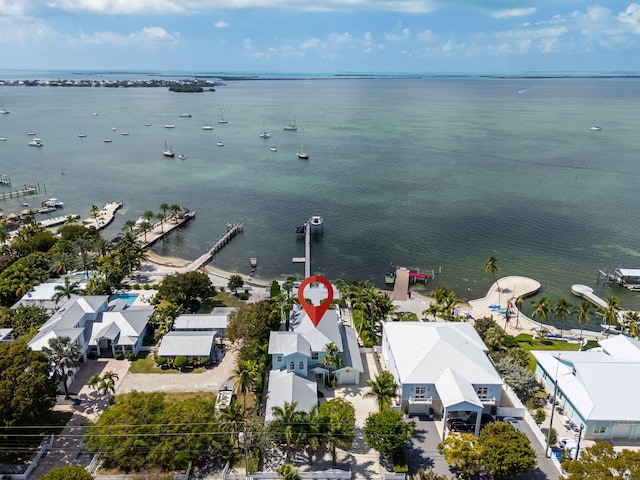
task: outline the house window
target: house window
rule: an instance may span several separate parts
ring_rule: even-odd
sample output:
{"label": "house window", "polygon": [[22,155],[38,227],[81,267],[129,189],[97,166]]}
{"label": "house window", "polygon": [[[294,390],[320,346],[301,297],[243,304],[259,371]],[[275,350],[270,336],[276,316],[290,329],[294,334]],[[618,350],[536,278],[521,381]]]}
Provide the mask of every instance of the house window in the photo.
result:
{"label": "house window", "polygon": [[478,395],[479,399],[487,399],[488,395],[488,387],[478,387],[476,391],[477,395]]}
{"label": "house window", "polygon": [[415,389],[414,394],[415,398],[425,398],[426,391],[426,387],[422,386],[416,386]]}
{"label": "house window", "polygon": [[606,427],[604,426],[596,426],[594,429],[594,433],[597,434],[602,434],[606,432]]}
{"label": "house window", "polygon": [[298,365],[298,369],[300,370],[304,370],[304,362],[302,361],[300,361]]}
{"label": "house window", "polygon": [[314,360],[318,360],[319,356],[318,358],[318,352],[312,352],[311,355],[311,359]]}
{"label": "house window", "polygon": [[278,363],[282,363],[283,359],[283,356],[281,355],[277,355],[276,358],[276,362]]}
{"label": "house window", "polygon": [[289,364],[289,370],[291,371],[295,370],[295,362],[293,361],[292,360]]}

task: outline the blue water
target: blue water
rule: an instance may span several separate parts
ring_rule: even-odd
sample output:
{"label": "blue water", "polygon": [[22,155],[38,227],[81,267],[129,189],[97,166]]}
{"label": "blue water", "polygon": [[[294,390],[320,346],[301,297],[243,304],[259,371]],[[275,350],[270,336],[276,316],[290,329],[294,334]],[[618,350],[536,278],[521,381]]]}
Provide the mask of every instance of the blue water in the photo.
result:
{"label": "blue water", "polygon": [[114,294],[111,298],[111,300],[121,299],[126,300],[128,306],[131,306],[135,301],[138,298],[139,294],[118,293],[120,294]]}
{"label": "blue water", "polygon": [[[54,196],[65,202],[64,212],[88,216],[91,205],[121,199],[125,205],[104,235],[114,237],[127,219],[135,220],[146,210],[158,211],[161,202],[182,204],[198,212],[195,221],[154,248],[158,253],[195,260],[225,229],[227,222],[243,222],[246,228],[213,259],[214,266],[249,273],[249,257],[258,257],[257,277],[267,279],[290,274],[303,275],[302,265],[291,264],[291,258],[305,255],[294,228],[315,214],[324,216],[324,235],[313,236],[312,272],[350,281],[368,279],[381,286],[390,264],[442,270],[434,284],[450,287],[462,297],[484,295],[494,279],[483,267],[490,255],[498,256],[498,275],[525,275],[537,279],[551,298],[570,297],[573,283],[589,284],[601,296],[617,294],[627,308],[640,308],[640,294],[595,283],[599,270],[640,266],[640,238],[637,227],[640,136],[640,80],[615,78],[506,79],[433,77],[418,79],[346,79],[231,81],[208,94],[178,94],[159,89],[0,87],[0,99],[11,115],[0,115],[0,135],[9,139],[0,143],[0,171],[11,176],[14,187],[29,184],[40,186],[41,194],[32,203]],[[34,129],[45,145],[42,149],[28,147],[27,129]],[[187,161],[162,157],[165,140]],[[0,203],[5,212],[21,211],[18,198]],[[296,117],[298,132],[283,132],[284,119]],[[303,144],[311,160],[301,161],[295,156]],[[273,134],[270,140],[258,138],[264,127]],[[217,124],[222,108],[229,124]],[[201,131],[204,123],[212,123],[215,131]],[[600,133],[588,129],[595,122],[602,126]],[[178,118],[182,112],[191,112],[193,118]],[[167,121],[176,124],[174,129],[162,128]]]}

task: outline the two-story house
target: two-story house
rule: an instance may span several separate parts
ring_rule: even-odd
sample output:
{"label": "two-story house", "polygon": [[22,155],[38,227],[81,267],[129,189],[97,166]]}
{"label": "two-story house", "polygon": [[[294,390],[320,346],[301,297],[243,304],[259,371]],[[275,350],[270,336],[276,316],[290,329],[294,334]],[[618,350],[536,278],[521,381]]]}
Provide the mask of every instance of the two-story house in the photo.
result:
{"label": "two-story house", "polygon": [[467,323],[433,322],[387,322],[383,324],[382,353],[387,368],[393,375],[398,385],[397,406],[407,413],[440,416],[444,419],[455,412],[469,416],[476,412],[476,436],[479,432],[481,413],[491,413],[492,408],[499,405],[503,384],[502,380],[488,356],[488,349],[471,324]]}

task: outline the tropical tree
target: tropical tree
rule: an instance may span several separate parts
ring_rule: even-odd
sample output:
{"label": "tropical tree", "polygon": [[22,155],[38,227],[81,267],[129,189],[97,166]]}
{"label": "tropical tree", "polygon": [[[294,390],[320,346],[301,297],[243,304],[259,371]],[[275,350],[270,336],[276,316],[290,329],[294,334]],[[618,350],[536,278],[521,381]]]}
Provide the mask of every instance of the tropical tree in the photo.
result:
{"label": "tropical tree", "polygon": [[636,311],[628,311],[624,313],[625,325],[628,330],[629,334],[633,337],[637,337],[640,332],[640,312]]}
{"label": "tropical tree", "polygon": [[395,380],[394,376],[387,370],[386,370],[377,376],[375,380],[369,378],[366,382],[370,389],[364,396],[367,397],[371,397],[375,398],[379,411],[390,408],[392,399],[397,396],[398,385]]}
{"label": "tropical tree", "polygon": [[63,285],[57,285],[53,288],[56,292],[53,298],[56,306],[60,300],[65,297],[69,299],[74,295],[79,295],[82,291],[79,286],[79,282],[72,282],[67,275]]}
{"label": "tropical tree", "polygon": [[183,209],[181,205],[177,204],[171,204],[169,208],[171,212],[174,222],[175,223],[177,223],[177,219],[178,215]]}
{"label": "tropical tree", "polygon": [[582,301],[576,312],[578,321],[580,326],[580,337],[582,340],[583,333],[583,329],[584,325],[588,324],[591,316],[594,311],[592,304],[587,300],[582,300]]}
{"label": "tropical tree", "polygon": [[622,307],[620,299],[616,295],[612,295],[607,297],[607,305],[603,307],[599,307],[598,310],[602,313],[605,324],[614,326],[619,325],[618,312]]}
{"label": "tropical tree", "polygon": [[134,230],[136,226],[136,221],[131,219],[129,219],[124,222],[122,229],[122,231],[129,231],[127,232],[133,233]]}
{"label": "tropical tree", "polygon": [[284,293],[272,298],[272,302],[280,317],[281,321],[285,321],[285,331],[289,331],[289,327],[290,313],[292,308],[295,303],[295,299],[288,295]]}
{"label": "tropical tree", "polygon": [[560,336],[563,337],[563,331],[562,326],[564,322],[573,312],[573,307],[565,297],[560,297],[552,308],[552,312],[560,324]]}
{"label": "tropical tree", "polygon": [[343,361],[340,352],[337,347],[332,341],[325,346],[326,352],[325,356],[320,363],[327,368],[329,372],[328,380],[330,385],[334,385],[335,381],[334,375],[336,370],[343,367]]}
{"label": "tropical tree", "polygon": [[88,386],[92,387],[101,393],[106,396],[108,393],[115,394],[115,383],[119,378],[118,374],[112,371],[106,371],[103,376],[96,374],[91,377],[88,382]]}
{"label": "tropical tree", "polygon": [[500,287],[497,280],[496,276],[496,272],[498,269],[498,261],[497,257],[493,256],[490,256],[485,265],[484,270],[486,272],[490,272],[494,278],[494,282],[496,283],[499,294],[500,296]]}
{"label": "tropical tree", "polygon": [[320,404],[319,410],[319,414],[323,422],[326,423],[326,430],[327,440],[332,457],[332,465],[335,466],[337,456],[336,451],[337,447],[346,450],[351,449],[355,435],[355,409],[352,403],[344,398],[337,397]]}
{"label": "tropical tree", "polygon": [[535,450],[531,446],[528,437],[505,422],[491,422],[482,429],[479,436],[480,456],[485,470],[489,472],[495,480],[507,480],[512,479],[523,473],[536,467],[537,463]]}
{"label": "tropical tree", "polygon": [[246,409],[246,394],[253,390],[257,380],[258,371],[258,367],[255,360],[240,360],[238,363],[230,379],[235,381],[234,388],[236,395],[242,394],[243,398],[243,408]]}
{"label": "tropical tree", "polygon": [[429,321],[429,316],[431,316],[434,322],[437,320],[437,316],[441,313],[441,309],[439,305],[435,302],[430,302],[429,307],[422,312],[424,321]]}
{"label": "tropical tree", "polygon": [[244,282],[243,278],[239,275],[238,274],[234,274],[229,277],[227,287],[235,293],[236,295],[238,290],[244,286]]}
{"label": "tropical tree", "polygon": [[592,480],[626,479],[636,479],[640,478],[640,452],[628,449],[616,450],[611,444],[604,442],[599,442],[580,451],[579,459],[573,460],[567,460],[561,464],[567,475],[566,479],[571,480],[587,479]]}
{"label": "tropical tree", "polygon": [[298,470],[290,463],[286,463],[276,469],[276,473],[277,472],[280,479],[285,480],[302,480]]}
{"label": "tropical tree", "polygon": [[549,297],[543,294],[539,301],[532,301],[532,310],[531,315],[534,319],[539,317],[541,322],[546,322],[549,314],[552,310]]}
{"label": "tropical tree", "polygon": [[43,347],[42,351],[47,358],[52,368],[55,378],[63,384],[65,399],[70,399],[67,382],[74,373],[74,369],[80,365],[80,360],[82,356],[79,345],[71,341],[70,337],[57,337],[49,339],[49,347]]}
{"label": "tropical tree", "polygon": [[404,443],[411,438],[414,430],[413,424],[404,421],[400,412],[389,409],[386,409],[369,415],[365,421],[363,430],[366,443],[372,448],[384,456],[391,456],[400,451]]}
{"label": "tropical tree", "polygon": [[303,412],[296,410],[298,404],[297,400],[290,403],[286,401],[283,406],[276,406],[272,407],[272,415],[273,419],[269,426],[270,430],[274,436],[275,444],[285,444],[285,462],[289,462],[291,449],[297,446],[303,437],[301,434],[301,428],[303,417]]}
{"label": "tropical tree", "polygon": [[450,476],[449,478],[446,474],[442,474],[436,473],[431,467],[427,470],[421,469],[414,475],[413,474],[412,480],[449,480]]}
{"label": "tropical tree", "polygon": [[311,465],[313,461],[313,456],[325,445],[326,437],[327,422],[319,413],[318,405],[314,405],[309,412],[304,412],[302,422],[304,425],[302,431],[304,437],[301,444],[306,445],[309,465]]}
{"label": "tropical tree", "polygon": [[472,477],[479,473],[482,469],[482,465],[480,455],[480,449],[477,436],[467,433],[461,433],[451,432],[445,440],[438,444],[438,450],[440,454],[444,456],[446,462],[460,472],[464,478]]}
{"label": "tropical tree", "polygon": [[235,401],[233,401],[229,406],[221,410],[219,419],[223,424],[224,430],[229,432],[230,436],[230,442],[232,445],[236,445],[238,438],[238,432],[243,431],[244,417],[244,409],[240,404]]}
{"label": "tropical tree", "polygon": [[100,215],[100,211],[101,211],[100,207],[94,204],[92,204],[90,208],[90,217],[96,221],[96,226],[98,226],[98,222],[97,219]]}
{"label": "tropical tree", "polygon": [[83,467],[79,466],[65,465],[66,466],[56,467],[53,468],[43,475],[39,476],[39,480],[92,480],[96,478]]}

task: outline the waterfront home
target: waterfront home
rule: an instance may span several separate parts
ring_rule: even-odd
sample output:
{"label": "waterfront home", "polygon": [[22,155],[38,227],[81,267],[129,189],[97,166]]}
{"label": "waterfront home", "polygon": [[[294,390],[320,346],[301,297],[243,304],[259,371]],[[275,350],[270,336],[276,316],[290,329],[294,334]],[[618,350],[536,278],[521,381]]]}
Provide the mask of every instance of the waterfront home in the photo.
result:
{"label": "waterfront home", "polygon": [[601,349],[584,351],[532,351],[536,361],[536,373],[549,393],[549,400],[553,399],[555,390],[556,411],[566,426],[575,425],[578,432],[581,426],[583,438],[599,441],[614,439],[618,441],[627,439],[634,440],[640,439],[640,409],[637,402],[640,395],[640,341],[623,335],[619,335],[600,341]]}
{"label": "waterfront home", "polygon": [[[271,332],[268,352],[272,357],[272,370],[283,370],[324,383],[329,380],[329,376],[332,372],[337,385],[359,384],[361,375],[364,370],[356,334],[353,328],[344,325],[335,309],[327,310],[316,327],[303,309],[298,304],[292,311],[290,321],[290,328],[289,332],[279,331]],[[343,366],[330,373],[328,366],[323,365],[323,361],[327,354],[327,344],[333,344],[340,355]]]}
{"label": "waterfront home", "polygon": [[383,326],[382,353],[385,366],[393,375],[399,387],[395,407],[406,413],[440,417],[444,419],[453,414],[466,417],[476,414],[475,435],[479,433],[481,413],[490,413],[498,407],[501,397],[503,382],[488,356],[488,349],[471,324],[467,323],[421,322],[385,322]]}
{"label": "waterfront home", "polygon": [[[53,312],[58,309],[59,305],[66,300],[62,298],[58,303],[54,300],[59,291],[55,288],[59,286],[64,286],[64,278],[58,278],[41,283],[32,287],[15,303],[10,307],[14,310],[21,306],[34,306],[44,308]],[[86,287],[86,280],[80,278],[77,288],[83,291]],[[71,298],[79,298],[79,295],[74,294]]]}

